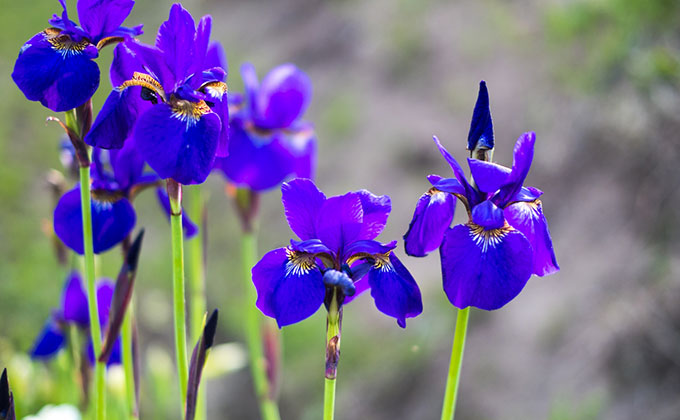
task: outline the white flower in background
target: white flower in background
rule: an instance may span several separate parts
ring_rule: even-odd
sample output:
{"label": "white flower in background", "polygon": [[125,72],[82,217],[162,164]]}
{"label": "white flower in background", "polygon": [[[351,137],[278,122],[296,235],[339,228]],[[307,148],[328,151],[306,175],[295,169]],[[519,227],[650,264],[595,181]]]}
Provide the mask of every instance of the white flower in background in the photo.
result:
{"label": "white flower in background", "polygon": [[49,405],[43,407],[38,414],[26,417],[22,420],[81,420],[82,416],[77,408],[71,405],[65,404],[57,406]]}

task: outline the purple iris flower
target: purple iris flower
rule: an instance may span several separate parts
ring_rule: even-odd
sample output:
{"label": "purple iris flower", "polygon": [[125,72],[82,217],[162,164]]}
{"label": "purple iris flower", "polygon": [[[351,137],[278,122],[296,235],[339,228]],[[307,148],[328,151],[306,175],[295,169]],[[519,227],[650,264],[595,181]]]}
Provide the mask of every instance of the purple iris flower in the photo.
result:
{"label": "purple iris flower", "polygon": [[227,152],[228,126],[228,113],[226,77],[226,60],[219,44],[209,42],[211,27],[211,16],[204,16],[196,26],[192,17],[179,3],[171,7],[169,19],[160,26],[154,47],[130,40],[116,47],[111,72],[111,79],[115,87],[107,99],[85,139],[87,144],[108,149],[119,149],[132,137],[142,157],[162,179],[171,178],[182,184],[201,184],[210,173],[216,156],[225,156]]}
{"label": "purple iris flower", "polygon": [[[56,309],[47,321],[43,329],[36,340],[30,354],[32,358],[40,360],[48,360],[55,356],[66,344],[68,334],[66,329],[69,325],[73,325],[84,331],[88,329],[90,324],[87,298],[80,275],[75,270],[68,275],[62,295],[60,308]],[[110,307],[113,295],[114,287],[113,282],[107,279],[100,279],[97,285],[97,295],[100,323],[102,327],[107,325]],[[108,361],[108,365],[121,363],[121,343],[119,337]],[[86,351],[91,352],[92,344],[89,339]],[[94,359],[90,356],[90,362],[94,365]]]}
{"label": "purple iris flower", "polygon": [[280,327],[300,321],[312,315],[324,303],[328,305],[336,292],[339,305],[349,302],[358,293],[369,288],[379,311],[395,318],[401,327],[405,327],[406,318],[415,317],[423,311],[420,291],[412,276],[393,252],[397,241],[383,244],[375,240],[384,228],[391,209],[389,196],[376,196],[365,190],[328,198],[309,179],[295,179],[282,185],[282,200],[289,225],[301,240],[291,240],[290,246],[273,250],[267,253],[252,269],[253,281],[258,293],[257,306],[265,315],[275,318]]}
{"label": "purple iris flower", "polygon": [[[134,140],[130,139],[121,149],[105,151],[96,147],[93,152],[91,169],[92,187],[92,222],[94,253],[101,253],[119,244],[130,234],[136,223],[136,215],[132,203],[137,194],[146,188],[155,187],[158,192],[157,197],[164,213],[169,217],[170,213],[168,198],[163,189],[158,187],[160,181],[157,175],[143,171],[146,164],[136,149]],[[55,233],[67,246],[79,254],[83,255],[82,216],[80,201],[80,189],[78,184],[76,187],[62,196],[55,209],[53,222]],[[197,233],[198,228],[183,211],[184,233],[188,239]]]}
{"label": "purple iris flower", "polygon": [[223,172],[227,178],[240,187],[244,187],[256,191],[271,189],[290,177],[312,178],[316,154],[316,140],[312,124],[300,120],[313,96],[311,82],[306,74],[292,64],[284,64],[274,68],[259,83],[254,67],[248,62],[240,68],[245,87],[245,101],[240,97],[235,97],[232,101],[233,112],[231,112],[229,154],[226,158],[216,160],[215,167]]}
{"label": "purple iris flower", "polygon": [[[436,248],[440,248],[444,290],[452,304],[460,309],[471,306],[491,311],[502,307],[520,293],[532,274],[542,276],[559,271],[547,224],[539,198],[543,193],[534,187],[522,187],[533,160],[535,133],[524,133],[515,144],[513,167],[508,168],[492,163],[469,158],[468,162],[474,183],[468,182],[461,167],[435,137],[435,141],[440,151],[453,170],[455,178],[449,179],[433,175],[428,177],[433,187],[419,200],[409,230],[404,237],[407,251],[416,256],[422,256]],[[469,221],[464,224],[449,228],[453,215],[453,201],[451,196],[458,198],[467,210]]]}
{"label": "purple iris flower", "polygon": [[65,0],[59,0],[63,10],[61,17],[56,15],[49,21],[52,26],[35,35],[22,46],[12,74],[12,78],[28,100],[39,101],[46,107],[56,112],[70,110],[83,104],[92,97],[99,84],[100,71],[93,59],[97,58],[101,49],[106,45],[142,34],[142,24],[132,29],[120,26],[127,17],[134,6],[134,0],[79,0],[76,5],[81,26],[69,19]]}

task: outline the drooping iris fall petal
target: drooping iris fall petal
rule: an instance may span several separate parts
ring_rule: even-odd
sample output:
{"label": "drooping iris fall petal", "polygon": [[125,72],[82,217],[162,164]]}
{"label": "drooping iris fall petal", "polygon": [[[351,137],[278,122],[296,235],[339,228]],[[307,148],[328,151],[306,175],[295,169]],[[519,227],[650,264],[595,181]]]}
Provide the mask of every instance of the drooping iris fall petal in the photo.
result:
{"label": "drooping iris fall petal", "polygon": [[283,248],[279,248],[269,252],[252,268],[253,281],[258,293],[257,306],[264,314],[275,318],[280,327],[298,322],[314,314],[323,303],[325,294],[325,288],[320,270],[314,265],[313,257]]}
{"label": "drooping iris fall petal", "polygon": [[479,226],[457,225],[446,232],[441,248],[441,259],[444,291],[452,304],[461,309],[471,306],[487,310],[499,309],[510,301],[521,292],[533,271],[533,258],[531,245],[523,234],[511,227],[490,230],[486,230]]}
{"label": "drooping iris fall petal", "polygon": [[[92,224],[94,252],[100,253],[109,249],[121,242],[128,235],[135,225],[136,217],[133,207],[126,198],[122,198],[112,202],[99,201],[92,198]],[[82,255],[83,251],[83,239],[82,216],[80,204],[80,188],[76,187],[62,196],[55,208],[53,222],[55,233],[69,248]]]}

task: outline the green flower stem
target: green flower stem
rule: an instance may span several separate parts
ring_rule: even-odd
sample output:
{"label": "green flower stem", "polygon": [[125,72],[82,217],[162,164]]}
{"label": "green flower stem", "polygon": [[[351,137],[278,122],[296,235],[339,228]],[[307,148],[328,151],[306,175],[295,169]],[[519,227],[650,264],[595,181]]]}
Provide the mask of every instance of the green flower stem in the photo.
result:
{"label": "green flower stem", "polygon": [[171,207],[171,233],[172,247],[174,319],[176,355],[179,381],[181,394],[181,409],[183,414],[186,401],[188,381],[187,347],[186,328],[185,301],[184,262],[182,218],[181,216],[182,185],[169,178],[167,182],[168,191]]}
{"label": "green flower stem", "polygon": [[257,297],[252,280],[251,269],[255,265],[257,257],[257,245],[255,233],[251,230],[242,234],[242,254],[243,274],[245,293],[245,333],[249,354],[251,372],[263,420],[279,420],[280,416],[277,404],[270,392],[266,369],[262,336],[262,316],[255,305]]}
{"label": "green flower stem", "polygon": [[337,297],[337,291],[335,291],[328,309],[327,322],[326,353],[326,363],[324,393],[324,401],[323,420],[334,420],[336,380],[337,376],[337,366],[339,359],[340,350],[341,328],[342,313],[338,306]]}
{"label": "green flower stem", "polygon": [[121,337],[122,341],[122,353],[123,365],[125,374],[127,409],[128,416],[132,420],[138,419],[138,409],[136,401],[136,397],[134,371],[133,352],[132,324],[133,316],[133,305],[131,300],[122,327]]}
{"label": "green flower stem", "polygon": [[453,420],[454,416],[461,370],[470,309],[469,307],[464,309],[458,309],[456,323],[455,332],[451,356],[447,382],[442,411],[441,420]]}
{"label": "green flower stem", "polygon": [[[90,323],[90,330],[93,344],[94,354],[99,356],[102,346],[102,341],[95,280],[95,270],[93,244],[91,203],[90,173],[90,169],[88,165],[87,167],[80,167],[80,184],[82,219],[83,227],[84,253],[85,276],[88,299],[88,307]],[[105,390],[105,363],[97,362],[95,365],[95,404],[96,420],[105,420],[106,405]]]}
{"label": "green flower stem", "polygon": [[[194,237],[187,241],[188,278],[190,299],[189,312],[191,338],[192,343],[198,342],[202,333],[204,316],[206,312],[205,275],[203,242],[205,226],[203,222],[205,200],[200,184],[185,189],[187,197],[185,208],[189,209],[188,214],[194,217],[199,227],[199,231]],[[204,382],[198,391],[198,397],[195,420],[203,420],[207,418],[206,405],[206,386]]]}

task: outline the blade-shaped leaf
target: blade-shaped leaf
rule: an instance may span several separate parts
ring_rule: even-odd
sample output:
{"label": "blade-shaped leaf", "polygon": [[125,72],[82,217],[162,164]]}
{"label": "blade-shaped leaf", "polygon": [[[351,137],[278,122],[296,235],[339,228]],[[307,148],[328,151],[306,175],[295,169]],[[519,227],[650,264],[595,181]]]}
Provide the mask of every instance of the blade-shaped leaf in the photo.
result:
{"label": "blade-shaped leaf", "polygon": [[207,322],[204,326],[202,334],[194,348],[190,362],[187,395],[185,410],[185,420],[194,420],[199,386],[204,365],[210,348],[212,347],[216,330],[218,317],[218,311],[214,310]]}
{"label": "blade-shaped leaf", "polygon": [[142,229],[129,249],[122,267],[117,278],[109,314],[109,322],[106,330],[106,334],[101,354],[98,359],[101,362],[106,362],[109,358],[120,332],[127,308],[131,300],[137,266],[141,249],[142,240],[144,235],[144,229]]}

